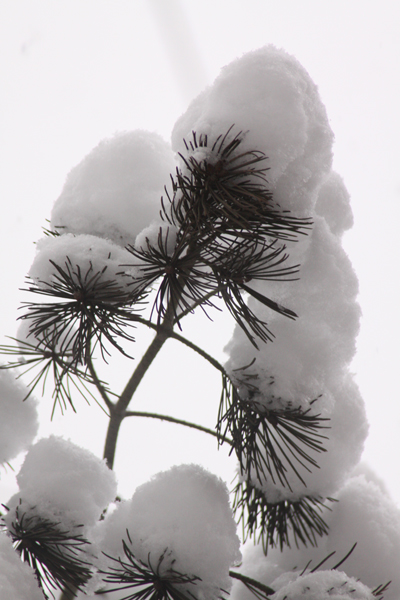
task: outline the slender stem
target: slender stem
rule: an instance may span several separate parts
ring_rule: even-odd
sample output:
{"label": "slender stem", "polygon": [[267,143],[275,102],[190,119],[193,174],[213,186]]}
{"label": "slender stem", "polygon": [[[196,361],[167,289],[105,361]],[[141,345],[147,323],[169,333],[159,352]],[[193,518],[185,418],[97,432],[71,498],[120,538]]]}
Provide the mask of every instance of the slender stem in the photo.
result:
{"label": "slender stem", "polygon": [[119,430],[121,424],[123,419],[123,415],[118,415],[113,411],[111,411],[109,424],[108,426],[104,448],[103,458],[104,458],[109,469],[113,469],[117,441]]}
{"label": "slender stem", "polygon": [[156,335],[138,364],[134,372],[125,387],[118,401],[115,406],[116,411],[121,413],[125,411],[132,397],[148,369],[165,342],[171,334],[168,328],[160,327]]}
{"label": "slender stem", "polygon": [[195,344],[189,340],[174,331],[170,333],[170,337],[179,341],[200,355],[219,371],[225,375],[227,374],[223,366],[215,359],[210,355]]}
{"label": "slender stem", "polygon": [[114,462],[117,440],[120,426],[125,415],[126,409],[132,397],[143,378],[145,374],[163,345],[168,338],[168,331],[160,330],[156,335],[131,376],[117,403],[113,405],[110,411],[110,420],[105,442],[104,454],[108,467],[112,469]]}
{"label": "slender stem", "polygon": [[[150,321],[138,318],[139,322],[157,331],[156,335],[146,352],[137,366],[116,404],[107,405],[110,411],[110,421],[107,433],[104,451],[104,457],[110,469],[113,467],[117,440],[120,426],[124,417],[128,416],[126,410],[137,388],[154,359],[168,338],[173,338],[190,348],[205,359],[215,368],[223,374],[227,375],[223,366],[214,358],[194,343],[172,330],[171,318],[167,325],[165,319],[162,325],[158,326]],[[217,437],[217,433],[213,432]]]}
{"label": "slender stem", "polygon": [[[219,439],[217,432],[203,426],[166,415],[161,415],[161,414],[145,412],[137,411],[125,411],[125,417],[133,416],[140,417],[154,418],[160,420],[178,424],[191,428],[193,428],[211,435]],[[227,438],[223,439],[231,445],[233,445],[233,441]]]}
{"label": "slender stem", "polygon": [[111,413],[112,409],[114,405],[111,401],[108,395],[107,391],[105,387],[98,377],[95,369],[93,364],[92,355],[91,335],[92,331],[92,325],[90,323],[88,333],[88,341],[87,346],[85,350],[85,361],[94,384],[107,407]]}
{"label": "slender stem", "polygon": [[[119,429],[123,419],[126,415],[126,410],[136,390],[148,369],[165,342],[170,337],[177,339],[200,354],[222,373],[226,374],[221,364],[197,346],[173,331],[174,326],[178,320],[193,310],[197,306],[197,302],[187,311],[183,311],[179,317],[176,317],[176,310],[179,305],[179,297],[171,299],[166,309],[163,321],[156,329],[156,335],[134,371],[125,388],[116,403],[109,406],[110,414],[110,421],[106,437],[104,452],[104,457],[110,469],[113,467],[114,460]],[[180,276],[177,283],[182,295],[185,285],[185,277]],[[205,296],[199,303],[205,302],[219,291],[217,288]],[[153,325],[147,322],[148,327],[153,327]],[[190,245],[188,251],[190,251]]]}
{"label": "slender stem", "polygon": [[98,377],[95,369],[93,363],[90,353],[86,358],[86,362],[89,372],[98,391],[103,400],[110,412],[115,404],[110,400],[105,387]]}
{"label": "slender stem", "polygon": [[265,585],[260,582],[240,573],[230,570],[228,575],[232,578],[237,579],[241,581],[246,585],[257,589],[263,592],[267,595],[275,594],[275,590]]}
{"label": "slender stem", "polygon": [[[134,371],[125,388],[119,398],[116,404],[110,407],[110,421],[106,437],[104,452],[104,457],[110,469],[113,467],[119,429],[126,412],[128,406],[136,390],[153,361],[165,342],[170,337],[177,337],[173,330],[175,322],[175,309],[179,304],[179,298],[174,298],[174,301],[169,303],[166,309],[164,319],[160,326],[158,326],[156,335]],[[204,357],[208,356],[208,360],[213,361],[212,357],[204,353]],[[193,344],[191,349],[201,350]],[[184,280],[182,285],[180,286],[183,292],[184,284]],[[219,364],[216,360],[214,364]],[[218,368],[220,371],[220,364]]]}

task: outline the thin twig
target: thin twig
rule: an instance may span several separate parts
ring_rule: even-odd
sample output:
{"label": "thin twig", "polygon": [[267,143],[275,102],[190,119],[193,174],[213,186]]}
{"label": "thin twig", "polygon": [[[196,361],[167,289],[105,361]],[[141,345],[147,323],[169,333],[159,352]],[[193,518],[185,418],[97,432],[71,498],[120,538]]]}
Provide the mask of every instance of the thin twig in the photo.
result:
{"label": "thin twig", "polygon": [[135,392],[153,361],[172,332],[174,324],[174,314],[175,308],[171,302],[166,309],[164,319],[157,329],[157,333],[139,362],[126,385],[111,413],[109,426],[107,431],[103,456],[106,460],[108,467],[112,470],[114,460],[119,429],[126,412],[128,406]]}
{"label": "thin twig", "polygon": [[107,391],[103,384],[98,377],[97,373],[94,367],[91,354],[89,351],[86,357],[86,363],[94,384],[107,407],[110,412],[111,413],[114,408],[114,403],[110,399],[107,393]]}
{"label": "thin twig", "polygon": [[186,316],[194,311],[193,310],[208,300],[212,297],[219,293],[222,289],[227,287],[227,285],[221,285],[216,288],[216,289],[211,291],[203,297],[195,302],[189,307],[180,313],[174,321],[174,325],[175,324],[179,321],[185,316]]}
{"label": "thin twig", "polygon": [[[125,417],[133,416],[138,417],[144,417],[153,418],[178,424],[183,425],[187,427],[193,428],[211,435],[217,438],[219,438],[218,434],[214,431],[210,429],[203,426],[166,415],[162,415],[160,414],[147,412],[137,411],[125,411]],[[233,441],[228,438],[224,438],[224,441],[228,442],[231,445],[233,445]]]}
{"label": "thin twig", "polygon": [[114,461],[116,445],[119,429],[123,419],[126,415],[127,408],[136,390],[156,356],[168,338],[176,339],[200,355],[219,371],[223,374],[227,375],[223,366],[214,358],[195,344],[174,331],[173,330],[173,314],[172,309],[168,310],[162,325],[157,325],[144,319],[138,318],[137,322],[141,323],[157,331],[156,335],[145,353],[141,359],[124,389],[117,403],[113,405],[104,450],[104,457],[111,469]]}
{"label": "thin twig", "polygon": [[114,461],[117,440],[119,429],[126,412],[126,410],[136,390],[154,359],[168,338],[167,332],[163,331],[159,331],[153,340],[134,371],[120,396],[118,401],[113,407],[110,417],[110,421],[106,437],[104,452],[104,457],[110,469],[112,469]]}

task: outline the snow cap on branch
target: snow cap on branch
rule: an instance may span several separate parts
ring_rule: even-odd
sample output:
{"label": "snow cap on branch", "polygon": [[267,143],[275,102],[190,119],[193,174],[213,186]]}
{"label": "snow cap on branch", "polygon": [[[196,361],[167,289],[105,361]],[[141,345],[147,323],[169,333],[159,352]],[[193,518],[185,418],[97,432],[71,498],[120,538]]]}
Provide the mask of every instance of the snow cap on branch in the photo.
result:
{"label": "snow cap on branch", "polygon": [[103,511],[116,496],[116,481],[114,472],[108,469],[104,461],[99,459],[89,451],[59,437],[51,436],[42,439],[34,445],[28,453],[17,477],[20,491],[12,497],[7,505],[10,511],[5,517],[7,522],[13,520],[15,509],[22,498],[23,510],[33,509],[35,515],[59,524],[67,531],[78,525],[90,527],[96,524]]}
{"label": "snow cap on branch", "polygon": [[348,576],[345,572],[337,570],[322,570],[311,573],[306,573],[303,575],[296,575],[292,573],[285,574],[272,583],[272,587],[277,590],[274,596],[274,600],[298,600],[300,597],[305,600],[374,600],[374,596],[371,589],[356,579]]}
{"label": "snow cap on branch", "polygon": [[34,438],[38,430],[37,409],[36,410],[37,401],[31,398],[25,402],[23,401],[27,394],[27,390],[22,383],[16,381],[14,374],[6,370],[0,369],[0,464],[6,463],[13,459],[21,452],[28,449]]}
{"label": "snow cap on branch", "polygon": [[[161,573],[171,567],[180,574],[200,578],[192,584],[187,584],[187,589],[198,598],[211,600],[221,594],[221,589],[229,591],[231,584],[228,573],[231,565],[240,560],[239,540],[236,534],[236,527],[229,503],[229,498],[226,486],[220,479],[196,465],[183,465],[173,467],[168,471],[160,473],[137,489],[131,500],[120,503],[117,508],[99,527],[104,539],[99,545],[108,556],[124,558],[122,540],[125,540],[136,559],[152,564],[153,570],[158,567],[160,558],[166,550],[165,558],[160,565]],[[128,543],[127,530],[132,541]],[[110,562],[109,566],[116,567],[116,563]]]}
{"label": "snow cap on branch", "polygon": [[346,561],[344,567],[347,573],[371,587],[391,581],[390,587],[384,594],[385,600],[397,600],[400,596],[400,582],[398,576],[398,571],[400,551],[400,510],[372,474],[361,466],[357,468],[358,473],[349,479],[337,495],[339,501],[332,514],[328,516],[328,524],[330,528],[330,534],[324,542],[323,549],[326,553],[336,550],[338,556],[345,553],[353,543],[357,542],[357,547],[350,557]]}
{"label": "snow cap on branch", "polygon": [[172,136],[173,149],[186,155],[183,139],[190,139],[192,131],[208,136],[211,141],[223,134],[233,125],[232,136],[241,131],[245,135],[240,151],[262,151],[268,158],[266,165],[270,169],[267,174],[275,200],[283,210],[291,210],[294,216],[308,217],[316,199],[315,187],[329,171],[331,166],[333,133],[330,128],[325,108],[320,99],[317,88],[306,71],[298,61],[284,51],[270,45],[244,55],[223,68],[213,85],[196,98],[176,123]]}
{"label": "snow cap on branch", "polygon": [[61,233],[71,233],[90,234],[108,238],[122,246],[134,243],[136,235],[158,217],[160,206],[160,199],[175,167],[174,157],[170,147],[158,134],[140,130],[118,133],[113,138],[102,140],[69,174],[61,194],[54,205],[51,218],[51,226]]}
{"label": "snow cap on branch", "polygon": [[160,219],[152,222],[149,226],[143,229],[137,236],[135,243],[135,247],[137,250],[142,249],[146,250],[149,244],[154,247],[157,247],[161,235],[164,242],[168,254],[172,254],[174,250],[177,238],[177,229],[171,224],[167,224]]}
{"label": "snow cap on branch", "polygon": [[[285,319],[277,313],[251,299],[248,304],[268,322],[275,337],[272,344],[263,344],[256,356],[256,365],[274,378],[273,391],[275,397],[284,396],[291,388],[294,401],[297,395],[296,386],[307,389],[311,398],[323,393],[325,382],[335,382],[347,367],[355,353],[355,341],[359,328],[360,309],[356,301],[358,282],[350,262],[337,237],[333,235],[322,217],[315,217],[314,228],[306,240],[299,242],[290,249],[292,260],[301,264],[298,282],[257,282],[253,287],[259,291],[271,296],[284,305],[295,308],[298,315],[296,321]],[[229,364],[231,370],[250,363],[255,355],[253,348],[248,344],[244,347],[241,334],[238,330],[229,344],[231,360]]]}
{"label": "snow cap on branch", "polygon": [[[299,281],[246,281],[246,286],[254,291],[248,302],[249,311],[268,326],[273,342],[257,340],[261,351],[256,351],[238,326],[228,348],[230,359],[226,367],[229,373],[240,378],[244,365],[253,365],[244,374],[258,376],[246,395],[246,385],[239,385],[242,400],[255,402],[268,413],[297,410],[310,416],[321,416],[330,428],[321,432],[330,439],[323,443],[328,451],[311,457],[322,467],[311,466],[312,473],[297,463],[300,478],[294,469],[289,470],[284,482],[257,479],[272,503],[287,498],[294,500],[307,496],[332,495],[342,484],[359,459],[367,430],[364,407],[357,388],[349,374],[349,366],[355,351],[355,341],[359,327],[360,310],[356,301],[358,283],[350,262],[342,247],[340,237],[352,224],[349,196],[340,176],[331,171],[333,135],[317,88],[306,71],[294,57],[271,45],[244,55],[224,68],[213,84],[196,99],[176,124],[172,136],[172,148],[181,154],[183,172],[188,155],[193,155],[198,162],[208,157],[214,141],[231,129],[227,139],[242,132],[239,152],[258,151],[265,155],[266,176],[273,203],[280,212],[313,221],[312,230],[296,242],[287,240],[288,265],[299,265]],[[287,319],[275,306],[283,306],[299,317]],[[257,295],[274,301],[275,308],[257,299]],[[207,147],[194,142],[202,137],[208,137]],[[256,482],[252,473],[251,484]]]}
{"label": "snow cap on branch", "polygon": [[125,289],[132,280],[127,274],[126,269],[120,266],[131,258],[128,252],[112,242],[93,235],[81,235],[65,234],[60,236],[42,238],[37,245],[37,253],[28,275],[38,286],[46,289],[59,278],[59,272],[54,265],[58,266],[64,271],[69,267],[72,272],[80,271],[83,279],[90,279],[103,271],[102,281],[111,281]]}

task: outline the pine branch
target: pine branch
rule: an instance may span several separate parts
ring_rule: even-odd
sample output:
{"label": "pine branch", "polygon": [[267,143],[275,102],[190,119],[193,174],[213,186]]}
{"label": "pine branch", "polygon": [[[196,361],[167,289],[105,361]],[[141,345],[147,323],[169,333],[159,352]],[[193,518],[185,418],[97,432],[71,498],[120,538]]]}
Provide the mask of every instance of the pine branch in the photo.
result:
{"label": "pine branch", "polygon": [[105,459],[109,468],[112,469],[114,461],[117,441],[119,430],[129,404],[136,390],[153,361],[173,330],[173,323],[176,310],[174,304],[169,304],[165,312],[164,318],[161,325],[157,330],[156,335],[152,341],[133,372],[118,400],[113,406],[110,412],[110,420],[106,436],[103,458]]}
{"label": "pine branch", "polygon": [[87,560],[89,556],[87,552],[91,544],[81,534],[76,533],[82,525],[74,525],[74,533],[64,529],[59,522],[54,522],[37,514],[33,506],[28,513],[23,512],[20,506],[17,506],[14,517],[8,530],[11,536],[15,548],[20,554],[22,560],[30,565],[34,571],[39,584],[46,598],[50,595],[54,597],[53,591],[59,589],[66,589],[71,593],[82,588],[92,576],[92,563]]}
{"label": "pine branch", "polygon": [[71,353],[74,365],[84,364],[87,353],[88,342],[95,341],[93,348],[98,344],[104,359],[109,354],[104,339],[126,356],[126,353],[116,339],[120,338],[130,341],[134,341],[133,337],[125,331],[127,327],[131,327],[136,315],[132,305],[139,305],[142,298],[137,293],[129,292],[115,281],[106,278],[107,267],[95,272],[91,263],[88,269],[84,272],[67,257],[63,266],[49,260],[56,271],[52,282],[32,282],[26,291],[42,296],[53,298],[56,302],[23,302],[26,312],[20,318],[29,322],[29,334],[40,341],[45,341],[51,336],[53,342],[58,348],[60,354]]}
{"label": "pine branch", "polygon": [[[269,548],[279,547],[281,552],[285,546],[291,547],[293,541],[298,549],[299,545],[316,547],[318,543],[318,538],[328,534],[328,527],[321,515],[324,509],[331,510],[325,503],[324,499],[320,497],[305,496],[297,500],[284,500],[272,503],[268,501],[263,492],[250,482],[239,481],[234,490],[233,511],[239,515],[237,523],[242,523],[244,541],[252,537],[257,543],[261,542],[266,555]],[[326,498],[331,502],[336,501],[331,498]]]}
{"label": "pine branch", "polygon": [[[282,266],[287,257],[284,246],[276,247],[270,240],[295,240],[306,233],[312,223],[307,219],[297,219],[276,205],[266,177],[268,160],[262,152],[242,150],[243,132],[232,135],[233,126],[209,144],[207,136],[195,136],[186,144],[187,154],[181,156],[184,166],[172,179],[173,193],[169,206],[162,204],[162,217],[177,228],[176,243],[171,250],[167,232],[161,228],[155,245],[147,240],[145,248],[129,247],[129,251],[137,262],[139,274],[132,283],[130,292],[105,276],[106,268],[95,273],[91,264],[85,273],[67,257],[63,266],[52,263],[56,271],[55,283],[30,286],[30,292],[56,298],[56,302],[26,304],[31,333],[36,339],[46,338],[50,328],[62,354],[70,350],[74,368],[85,365],[90,383],[95,385],[109,412],[110,420],[105,443],[104,456],[109,467],[113,466],[120,424],[126,416],[139,416],[166,420],[203,431],[231,444],[238,457],[242,471],[254,467],[259,477],[267,473],[290,487],[286,472],[289,467],[302,480],[298,467],[318,466],[307,450],[323,451],[318,431],[321,419],[300,411],[265,411],[258,403],[242,399],[221,364],[194,344],[174,332],[174,325],[181,327],[181,319],[199,306],[205,313],[210,308],[217,308],[212,299],[221,297],[233,316],[255,347],[257,338],[268,342],[274,337],[267,324],[248,308],[244,298],[247,293],[269,308],[289,318],[296,318],[295,313],[255,290],[248,282],[260,280],[290,280],[299,268]],[[158,353],[168,338],[173,338],[191,348],[221,372],[224,381],[217,431],[167,416],[128,410],[132,398]],[[198,577],[175,572],[167,550],[159,557],[157,566],[138,560],[124,540],[124,559],[109,557],[116,565],[104,574],[106,583],[116,584],[118,590],[128,590],[125,600],[191,600],[190,584],[196,584]],[[135,322],[145,324],[157,331],[155,336],[134,370],[119,398],[112,403],[108,388],[98,377],[93,364],[93,351],[97,346],[106,362],[109,344],[128,357],[119,340],[135,341],[127,331]],[[304,525],[310,515],[309,502],[294,511],[286,510],[296,539],[311,539],[321,522]],[[149,322],[141,318],[135,313],[142,298],[157,284],[156,295]],[[240,579],[261,598],[272,590],[244,576]],[[263,457],[257,450],[260,440],[268,454]]]}
{"label": "pine branch", "polygon": [[[231,127],[224,136],[219,136],[211,148],[210,160],[198,162],[194,156],[182,157],[190,175],[177,171],[177,179],[173,183],[174,193],[169,212],[163,204],[164,219],[177,226],[178,231],[174,248],[170,249],[168,241],[168,228],[166,234],[161,227],[155,245],[146,240],[146,248],[127,248],[138,261],[136,265],[141,273],[132,284],[139,297],[156,281],[160,281],[152,313],[157,312],[157,334],[139,363],[111,412],[111,419],[105,446],[105,456],[109,465],[113,464],[116,442],[119,428],[130,401],[144,375],[173,329],[174,323],[179,325],[180,315],[193,310],[193,305],[212,306],[211,298],[220,287],[221,272],[215,263],[222,260],[217,243],[228,244],[228,253],[235,261],[239,255],[247,255],[247,262],[239,261],[243,269],[250,271],[255,260],[251,277],[272,278],[290,275],[295,271],[280,266],[286,258],[281,249],[271,248],[270,236],[280,239],[293,239],[308,228],[311,222],[282,215],[273,205],[265,177],[266,167],[259,164],[267,159],[262,153],[252,152],[236,153],[242,140],[241,133],[231,139]],[[232,314],[247,333],[246,320],[261,339],[269,336],[268,330],[247,307],[236,283],[229,280],[230,291],[225,300]],[[207,137],[197,140],[195,133],[188,149],[194,151],[199,147],[208,147]],[[269,306],[289,316],[295,314],[266,299]],[[243,285],[249,273],[239,273]],[[256,249],[257,243],[262,245],[261,251]],[[268,257],[261,256],[269,249]]]}
{"label": "pine branch", "polygon": [[114,461],[117,440],[120,426],[125,416],[129,404],[136,390],[153,361],[164,344],[170,337],[177,339],[200,354],[214,366],[219,370],[224,369],[217,361],[194,344],[174,332],[173,328],[177,317],[177,307],[180,306],[180,294],[183,294],[184,284],[184,277],[181,273],[176,287],[178,291],[175,296],[169,298],[169,302],[164,311],[164,316],[162,322],[156,326],[149,321],[138,318],[138,321],[156,330],[156,335],[136,367],[119,398],[110,411],[110,420],[105,443],[104,454],[108,467],[112,468]]}
{"label": "pine branch", "polygon": [[90,341],[88,347],[88,351],[86,354],[86,364],[94,385],[95,385],[100,395],[109,411],[111,412],[115,404],[110,400],[108,391],[105,384],[100,380],[94,367],[93,362],[92,353],[90,349]]}
{"label": "pine branch", "polygon": [[[253,472],[260,482],[270,479],[274,484],[278,483],[291,489],[288,473],[289,469],[306,486],[305,482],[300,472],[299,466],[311,473],[310,467],[319,467],[310,452],[326,452],[321,442],[327,438],[318,431],[328,428],[324,424],[328,419],[322,417],[318,414],[312,415],[309,410],[297,408],[268,409],[265,403],[257,402],[258,387],[248,379],[254,376],[250,375],[246,378],[233,383],[230,378],[223,375],[223,387],[220,404],[217,429],[222,442],[227,433],[232,437],[234,450],[239,461],[241,475],[248,475]],[[247,394],[248,399],[244,399],[240,394]]]}
{"label": "pine branch", "polygon": [[164,331],[168,338],[174,339],[180,342],[188,347],[198,354],[203,358],[208,361],[211,365],[222,373],[228,376],[225,371],[224,367],[213,357],[197,345],[192,342],[180,334],[176,332],[172,329],[167,329],[162,325],[158,326],[151,321],[139,318],[138,323],[145,325],[150,328],[156,331]]}
{"label": "pine branch", "polygon": [[[180,573],[174,569],[174,561],[167,547],[156,562],[156,566],[153,565],[150,553],[146,562],[137,558],[134,554],[126,541],[122,539],[124,558],[106,555],[115,565],[99,572],[104,576],[103,581],[113,587],[97,591],[96,594],[102,594],[116,592],[122,593],[127,589],[127,595],[117,596],[122,600],[195,600],[196,596],[190,589],[196,582],[201,581],[199,577]],[[131,538],[127,529],[128,543],[132,544]]]}

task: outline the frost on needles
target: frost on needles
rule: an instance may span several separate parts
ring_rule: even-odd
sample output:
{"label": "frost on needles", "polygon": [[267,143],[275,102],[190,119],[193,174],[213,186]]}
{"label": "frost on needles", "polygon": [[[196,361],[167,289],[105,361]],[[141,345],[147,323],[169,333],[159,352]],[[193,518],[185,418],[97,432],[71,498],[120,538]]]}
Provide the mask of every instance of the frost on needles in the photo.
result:
{"label": "frost on needles", "polygon": [[[349,195],[340,176],[331,170],[333,134],[315,84],[295,58],[269,45],[232,62],[188,108],[173,128],[171,146],[156,134],[144,131],[124,132],[102,142],[69,173],[62,193],[55,202],[46,236],[37,245],[37,253],[26,284],[30,299],[23,306],[17,336],[1,349],[6,358],[0,381],[0,410],[5,427],[0,457],[5,464],[29,446],[36,434],[35,395],[50,387],[54,410],[79,410],[79,401],[95,399],[109,417],[103,461],[61,438],[42,439],[30,448],[17,478],[20,490],[4,504],[0,542],[0,594],[20,600],[51,596],[60,588],[64,599],[101,596],[123,600],[212,600],[225,597],[270,599],[399,598],[400,589],[396,566],[400,552],[400,515],[374,474],[358,464],[368,429],[363,402],[350,370],[360,318],[357,279],[340,240],[352,223]],[[131,499],[119,499],[112,470],[121,423],[131,417],[161,419],[202,430],[228,445],[238,468],[230,502],[225,483],[195,464],[172,467],[138,488]],[[169,337],[182,343],[220,371],[222,386],[216,393],[216,427],[208,428],[170,416],[134,411],[134,393]],[[236,324],[225,366],[185,337],[185,316],[194,312],[212,317],[217,324],[219,309],[227,310]],[[117,396],[107,383],[107,365],[120,357],[129,363],[124,390]],[[135,354],[135,341],[146,327],[155,335],[142,357]],[[235,526],[239,523],[246,542],[242,560]],[[14,389],[13,368],[27,386]],[[15,549],[25,563],[12,558]]]}

